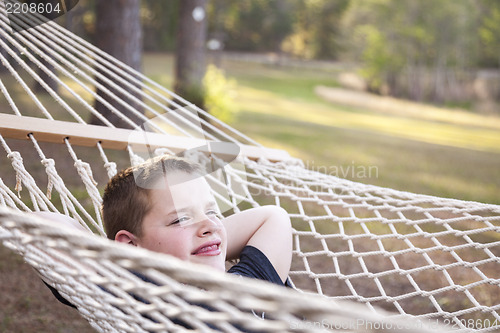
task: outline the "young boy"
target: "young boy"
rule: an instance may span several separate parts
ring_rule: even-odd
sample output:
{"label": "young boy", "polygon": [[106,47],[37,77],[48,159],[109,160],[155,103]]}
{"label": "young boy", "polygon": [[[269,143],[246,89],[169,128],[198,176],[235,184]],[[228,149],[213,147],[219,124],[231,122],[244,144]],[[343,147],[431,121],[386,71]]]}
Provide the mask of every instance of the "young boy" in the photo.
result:
{"label": "young boy", "polygon": [[189,262],[207,265],[219,270],[225,270],[225,260],[240,259],[239,263],[229,269],[229,273],[265,280],[279,284],[285,284],[291,263],[292,247],[291,225],[288,215],[282,208],[275,206],[266,206],[247,210],[222,219],[213,195],[199,165],[182,158],[162,156],[149,160],[142,164],[125,169],[112,178],[107,185],[104,193],[102,210],[105,228],[108,238],[121,242],[168,254]]}
{"label": "young boy", "polygon": [[[225,260],[239,259],[238,263],[231,267],[228,272],[234,274],[264,280],[281,285],[288,285],[287,276],[290,268],[292,251],[291,225],[288,215],[283,209],[276,206],[267,206],[251,209],[220,219],[220,213],[209,186],[199,165],[181,158],[164,156],[149,160],[142,164],[125,169],[113,177],[108,183],[104,192],[102,209],[105,231],[110,239],[174,256],[183,260],[212,267],[218,270],[225,270]],[[40,216],[75,228],[74,221],[60,214],[47,213]],[[53,288],[47,285],[57,299],[66,305],[73,306]],[[191,328],[190,323],[177,319],[173,321],[182,327]],[[146,277],[134,271],[137,276],[149,281]],[[139,297],[131,295],[142,302],[148,303]],[[264,312],[257,316],[265,319]]]}

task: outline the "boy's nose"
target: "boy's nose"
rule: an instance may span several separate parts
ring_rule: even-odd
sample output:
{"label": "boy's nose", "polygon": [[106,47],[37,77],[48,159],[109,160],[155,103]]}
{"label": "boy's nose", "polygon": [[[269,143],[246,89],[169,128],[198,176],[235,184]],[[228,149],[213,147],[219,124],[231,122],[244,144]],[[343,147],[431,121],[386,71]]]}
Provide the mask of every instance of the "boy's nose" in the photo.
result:
{"label": "boy's nose", "polygon": [[212,219],[207,216],[205,216],[202,221],[199,222],[199,231],[200,235],[208,235],[213,233],[217,231],[221,228],[220,223],[216,220]]}

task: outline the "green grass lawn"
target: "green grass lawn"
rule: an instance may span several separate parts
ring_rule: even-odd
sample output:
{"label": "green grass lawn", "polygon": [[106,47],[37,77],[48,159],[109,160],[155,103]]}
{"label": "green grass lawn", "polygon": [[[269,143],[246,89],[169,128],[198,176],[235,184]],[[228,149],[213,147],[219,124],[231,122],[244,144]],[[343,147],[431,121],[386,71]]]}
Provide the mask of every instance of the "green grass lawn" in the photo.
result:
{"label": "green grass lawn", "polygon": [[[264,145],[285,149],[293,156],[303,159],[307,167],[353,180],[407,191],[468,200],[500,204],[500,118],[478,115],[468,111],[437,108],[425,105],[400,108],[397,112],[371,108],[368,103],[365,107],[331,103],[323,100],[314,93],[314,88],[318,85],[337,87],[337,70],[319,70],[292,68],[231,61],[223,61],[221,65],[228,77],[237,80],[237,102],[239,110],[230,124]],[[144,72],[167,86],[172,86],[172,57],[158,54],[145,55]]]}

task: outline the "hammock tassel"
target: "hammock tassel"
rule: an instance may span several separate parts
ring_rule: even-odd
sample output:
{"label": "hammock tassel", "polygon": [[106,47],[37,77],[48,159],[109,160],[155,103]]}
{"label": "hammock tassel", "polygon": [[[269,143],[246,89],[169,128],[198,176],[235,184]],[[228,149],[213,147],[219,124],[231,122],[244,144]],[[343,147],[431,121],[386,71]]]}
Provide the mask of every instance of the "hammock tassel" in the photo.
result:
{"label": "hammock tassel", "polygon": [[16,182],[15,189],[17,192],[19,198],[21,198],[20,192],[22,191],[22,181],[20,176],[18,172],[16,172]]}
{"label": "hammock tassel", "polygon": [[12,162],[12,164],[16,172],[16,180],[15,191],[17,191],[18,197],[21,198],[20,192],[22,191],[22,181],[21,172],[24,168],[23,164],[23,160],[19,152],[15,151],[8,153],[8,157]]}
{"label": "hammock tassel", "polygon": [[107,172],[108,177],[111,178],[115,175],[117,174],[117,166],[115,162],[106,162],[104,165],[105,168]]}
{"label": "hammock tassel", "polygon": [[129,154],[131,161],[131,165],[134,166],[144,163],[145,160],[138,155],[132,152],[129,152]]}
{"label": "hammock tassel", "polygon": [[84,162],[80,159],[75,161],[74,165],[83,182],[85,185],[87,191],[95,203],[101,203],[101,197],[99,192],[96,186],[98,184],[93,177],[93,173],[91,167],[88,163]]}
{"label": "hammock tassel", "polygon": [[85,184],[87,184],[87,182],[92,185],[96,186],[98,183],[94,180],[92,170],[89,164],[79,159],[79,160],[75,161],[74,165],[82,179],[84,179]]}
{"label": "hammock tassel", "polygon": [[48,194],[46,194],[49,200],[51,199],[51,195],[54,184],[53,179],[55,174],[57,173],[55,169],[55,161],[52,159],[44,159],[40,162],[45,166],[48,176],[47,193]]}

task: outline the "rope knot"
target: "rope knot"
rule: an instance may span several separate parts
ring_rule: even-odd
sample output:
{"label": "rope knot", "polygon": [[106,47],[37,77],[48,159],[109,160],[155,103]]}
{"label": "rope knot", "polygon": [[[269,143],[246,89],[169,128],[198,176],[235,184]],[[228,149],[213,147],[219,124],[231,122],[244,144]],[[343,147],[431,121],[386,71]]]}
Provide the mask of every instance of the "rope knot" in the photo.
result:
{"label": "rope knot", "polygon": [[42,159],[41,163],[48,169],[52,169],[55,168],[55,161],[53,159],[49,158],[44,158],[46,159]]}
{"label": "rope knot", "polygon": [[86,188],[87,192],[95,205],[95,207],[100,205],[102,203],[100,194],[97,188],[97,183],[93,177],[93,173],[90,164],[79,159],[75,161],[74,165],[78,173]]}
{"label": "rope knot", "polygon": [[20,197],[20,193],[22,190],[22,179],[19,169],[20,171],[23,167],[23,159],[21,155],[18,151],[13,151],[9,153],[8,152],[7,156],[11,161],[14,168],[16,172],[16,182],[15,189],[18,193],[18,197]]}
{"label": "rope knot", "polygon": [[13,151],[9,153],[8,152],[7,156],[12,162],[19,161],[22,163],[23,160],[21,154],[17,151]]}
{"label": "rope knot", "polygon": [[105,169],[107,170],[108,178],[112,178],[113,176],[117,174],[117,166],[115,162],[106,162],[104,165]]}
{"label": "rope knot", "polygon": [[84,181],[84,183],[87,179],[89,182],[95,186],[98,183],[94,180],[92,170],[88,162],[83,162],[83,161],[79,159],[75,161],[74,165],[77,170],[78,173]]}
{"label": "rope knot", "polygon": [[49,200],[51,199],[51,195],[54,184],[54,177],[57,176],[57,172],[55,168],[55,162],[53,159],[49,158],[45,158],[41,160],[42,165],[44,165],[46,169],[46,172],[48,176],[47,192],[47,196]]}
{"label": "rope knot", "polygon": [[134,166],[136,166],[140,164],[144,163],[144,159],[138,155],[133,153],[131,154],[130,155],[131,165]]}

